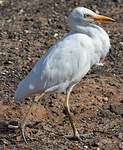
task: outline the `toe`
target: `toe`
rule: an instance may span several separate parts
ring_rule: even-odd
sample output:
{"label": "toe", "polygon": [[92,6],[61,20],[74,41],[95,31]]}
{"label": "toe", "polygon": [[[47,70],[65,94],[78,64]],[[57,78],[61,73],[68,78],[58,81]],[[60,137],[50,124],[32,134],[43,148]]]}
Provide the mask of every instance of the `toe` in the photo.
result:
{"label": "toe", "polygon": [[81,141],[83,140],[79,137],[81,136],[76,135],[78,136],[72,136],[66,135],[63,137],[69,140],[77,141]]}

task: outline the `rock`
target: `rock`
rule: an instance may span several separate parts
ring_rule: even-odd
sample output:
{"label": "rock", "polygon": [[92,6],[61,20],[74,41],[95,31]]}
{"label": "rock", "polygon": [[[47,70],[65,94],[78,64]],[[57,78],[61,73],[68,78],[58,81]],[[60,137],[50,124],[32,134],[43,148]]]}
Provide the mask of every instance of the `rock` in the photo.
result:
{"label": "rock", "polygon": [[56,33],[55,32],[54,37],[57,37],[58,35],[58,33]]}
{"label": "rock", "polygon": [[84,148],[87,149],[88,149],[88,146],[85,145]]}
{"label": "rock", "polygon": [[108,102],[109,101],[108,97],[104,97],[103,100],[104,102]]}
{"label": "rock", "polygon": [[3,2],[3,0],[0,0],[0,4],[4,3]]}
{"label": "rock", "polygon": [[123,149],[123,142],[120,142],[118,146],[119,146],[120,149]]}
{"label": "rock", "polygon": [[119,139],[123,139],[123,133],[119,133],[118,136]]}
{"label": "rock", "polygon": [[103,118],[105,118],[112,119],[114,117],[112,113],[108,110],[103,110],[100,112],[100,116]]}
{"label": "rock", "polygon": [[113,112],[118,115],[123,115],[123,104],[122,103],[120,104],[111,104],[110,107],[110,111]]}

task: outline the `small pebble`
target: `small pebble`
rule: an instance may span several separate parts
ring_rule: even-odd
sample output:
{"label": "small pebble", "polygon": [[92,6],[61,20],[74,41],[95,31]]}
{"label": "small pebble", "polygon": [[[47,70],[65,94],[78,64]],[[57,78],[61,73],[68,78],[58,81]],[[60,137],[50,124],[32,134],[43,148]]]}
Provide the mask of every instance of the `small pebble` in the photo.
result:
{"label": "small pebble", "polygon": [[119,148],[122,149],[123,149],[123,142],[120,142],[119,144]]}
{"label": "small pebble", "polygon": [[3,0],[0,0],[0,4],[4,3],[3,2]]}
{"label": "small pebble", "polygon": [[120,42],[121,45],[123,45],[123,42]]}
{"label": "small pebble", "polygon": [[123,104],[121,103],[117,103],[115,104],[111,104],[110,107],[110,111],[113,112],[118,115],[123,115]]}
{"label": "small pebble", "polygon": [[54,37],[57,37],[58,35],[58,33],[56,33],[55,32]]}
{"label": "small pebble", "polygon": [[88,147],[89,146],[85,145],[84,148],[87,149]]}
{"label": "small pebble", "polygon": [[118,136],[119,139],[123,139],[123,133],[119,133]]}
{"label": "small pebble", "polygon": [[104,97],[103,100],[104,102],[108,102],[109,101],[108,97]]}

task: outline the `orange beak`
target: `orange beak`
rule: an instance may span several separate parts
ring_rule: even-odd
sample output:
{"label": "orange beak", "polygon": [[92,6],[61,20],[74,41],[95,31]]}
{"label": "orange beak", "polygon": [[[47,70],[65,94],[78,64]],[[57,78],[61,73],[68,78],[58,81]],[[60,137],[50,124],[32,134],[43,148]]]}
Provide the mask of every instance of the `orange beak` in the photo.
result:
{"label": "orange beak", "polygon": [[95,20],[100,20],[104,21],[115,22],[115,20],[111,18],[105,16],[99,15],[95,16],[92,18]]}

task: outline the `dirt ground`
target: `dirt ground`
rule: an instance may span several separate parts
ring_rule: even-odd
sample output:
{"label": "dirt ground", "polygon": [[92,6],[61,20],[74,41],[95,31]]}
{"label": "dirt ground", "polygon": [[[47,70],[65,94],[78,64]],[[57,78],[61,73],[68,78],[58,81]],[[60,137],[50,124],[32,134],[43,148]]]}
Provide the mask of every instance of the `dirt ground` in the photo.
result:
{"label": "dirt ground", "polygon": [[[123,56],[123,38],[122,21],[123,5],[122,0],[57,0],[0,0],[0,77],[0,149],[9,150],[9,149],[16,150],[116,150],[123,149],[123,80]],[[72,130],[69,121],[64,112],[63,103],[65,96],[64,94],[56,93],[49,94],[42,98],[39,103],[36,104],[25,129],[28,136],[39,138],[35,141],[28,140],[28,144],[25,144],[21,136],[19,129],[10,129],[11,125],[16,125],[22,121],[32,101],[32,97],[26,99],[20,103],[14,102],[13,96],[18,84],[28,73],[34,65],[48,49],[51,46],[66,33],[70,31],[67,22],[67,18],[73,8],[80,6],[84,6],[102,14],[116,19],[116,23],[96,23],[107,31],[110,37],[112,46],[110,52],[106,58],[103,67],[95,68],[92,69],[73,90],[70,97],[71,112],[73,113],[76,126],[80,134],[84,133],[85,134],[92,133],[91,136],[83,137],[82,142],[68,140],[62,136],[66,134],[72,134]]]}

